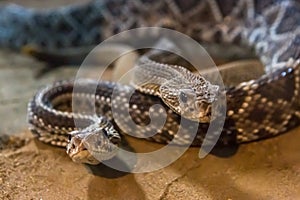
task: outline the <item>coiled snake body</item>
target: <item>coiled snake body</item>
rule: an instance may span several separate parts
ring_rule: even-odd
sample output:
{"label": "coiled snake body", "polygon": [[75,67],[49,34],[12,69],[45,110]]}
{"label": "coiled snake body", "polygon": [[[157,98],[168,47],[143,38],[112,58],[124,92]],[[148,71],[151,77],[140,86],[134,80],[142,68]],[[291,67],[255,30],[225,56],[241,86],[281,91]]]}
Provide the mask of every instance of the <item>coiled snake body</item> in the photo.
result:
{"label": "coiled snake body", "polygon": [[[67,7],[46,11],[35,11],[16,6],[3,7],[0,11],[0,22],[0,45],[17,49],[28,46],[33,46],[34,53],[37,57],[52,56],[59,54],[70,56],[98,43],[106,37],[118,32],[132,28],[144,26],[157,26],[173,28],[186,34],[199,41],[226,43],[233,43],[254,48],[258,56],[265,67],[266,74],[255,80],[243,80],[238,84],[226,89],[227,108],[226,121],[218,143],[225,144],[247,142],[277,135],[286,131],[298,125],[300,121],[300,103],[299,99],[300,85],[300,69],[299,65],[300,43],[300,5],[298,1],[286,0],[281,1],[275,0],[260,1],[256,0],[196,1],[173,0],[157,1],[131,1],[121,0],[105,1],[94,1],[85,5]],[[75,127],[73,119],[82,117],[81,121],[85,121],[85,125],[89,124],[88,118],[79,113],[63,112],[58,110],[60,105],[70,106],[72,86],[71,82],[60,82],[39,91],[29,105],[29,121],[34,131],[42,141],[61,146],[65,146],[67,142],[66,136]],[[174,129],[178,128],[180,116],[172,111],[157,97],[135,91],[129,105],[131,115],[134,121],[141,125],[148,124],[149,116],[145,114],[150,105],[157,103],[162,104],[167,111],[167,119],[163,129],[156,135],[147,139],[165,143],[175,139],[177,144],[183,144],[188,135],[188,128],[185,132],[186,137],[178,138]],[[111,93],[114,86],[122,93],[131,90],[129,86],[116,85],[112,83],[103,82],[98,85],[96,95],[83,92],[82,99],[94,97],[99,108],[98,112],[111,118],[110,110],[113,105],[110,98]],[[193,145],[201,145],[209,123],[199,123],[198,133]],[[92,83],[82,81],[82,88]],[[138,132],[143,130],[131,130]]]}

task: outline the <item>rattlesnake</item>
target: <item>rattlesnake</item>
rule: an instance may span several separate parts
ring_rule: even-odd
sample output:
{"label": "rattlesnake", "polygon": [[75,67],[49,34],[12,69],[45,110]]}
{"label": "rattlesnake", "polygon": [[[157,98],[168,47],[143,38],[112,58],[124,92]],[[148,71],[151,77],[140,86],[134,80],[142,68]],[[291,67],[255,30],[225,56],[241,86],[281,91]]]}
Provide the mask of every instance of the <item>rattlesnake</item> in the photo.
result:
{"label": "rattlesnake", "polygon": [[[300,39],[300,5],[298,1],[286,0],[281,1],[273,0],[262,1],[254,0],[225,1],[217,0],[188,1],[180,0],[151,1],[143,0],[136,1],[124,0],[102,1],[93,1],[85,5],[78,5],[45,11],[38,11],[13,5],[0,8],[0,46],[16,49],[29,49],[34,56],[44,59],[57,57],[60,62],[60,54],[64,57],[70,57],[89,50],[105,38],[121,31],[143,26],[155,26],[171,28],[186,34],[199,41],[223,43],[232,43],[253,48],[265,67],[265,74],[255,80],[242,80],[238,85],[226,88],[227,111],[225,123],[219,143],[228,144],[246,142],[274,136],[284,132],[299,124],[300,120],[300,105],[299,101],[300,83],[299,75],[300,71],[299,59],[300,49],[299,45]],[[74,123],[71,122],[74,116],[68,117],[61,115],[52,104],[52,99],[61,100],[61,104],[70,104],[70,92],[73,85],[69,82],[60,82],[41,90],[29,104],[29,121],[40,140],[56,145],[65,146],[67,141],[65,135],[74,128]],[[186,138],[178,138],[171,127],[170,122],[176,125],[180,117],[163,104],[159,98],[138,92],[134,92],[131,112],[141,125],[148,116],[143,116],[146,107],[137,102],[145,104],[161,103],[167,110],[169,122],[165,123],[166,128],[162,130],[155,136],[148,138],[157,142],[169,142],[174,138],[178,144],[183,144]],[[116,87],[121,92],[132,89],[128,86],[116,85],[112,83],[102,82],[95,96],[101,103],[102,114],[107,114],[111,107],[110,96],[112,88]],[[201,146],[208,123],[200,123],[198,134],[193,144]],[[91,84],[82,82],[82,87]],[[90,97],[95,97],[90,94],[86,95]]]}

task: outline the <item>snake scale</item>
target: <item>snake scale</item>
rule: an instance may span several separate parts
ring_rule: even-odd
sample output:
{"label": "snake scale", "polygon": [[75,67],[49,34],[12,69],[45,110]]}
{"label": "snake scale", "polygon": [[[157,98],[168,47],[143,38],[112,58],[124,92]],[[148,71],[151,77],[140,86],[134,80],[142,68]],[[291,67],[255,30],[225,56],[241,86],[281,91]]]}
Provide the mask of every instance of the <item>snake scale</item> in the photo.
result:
{"label": "snake scale", "polygon": [[[34,46],[33,54],[37,57],[57,56],[57,54],[72,55],[94,46],[109,36],[131,28],[147,26],[156,26],[174,29],[186,34],[199,41],[222,43],[232,43],[253,48],[260,60],[265,65],[265,74],[253,80],[242,81],[238,84],[226,88],[227,110],[225,124],[218,143],[225,145],[247,142],[274,136],[287,131],[300,124],[300,103],[299,99],[300,85],[300,67],[299,63],[300,51],[300,4],[298,0],[268,0],[264,1],[254,0],[199,0],[171,0],[157,1],[139,0],[135,1],[125,0],[98,0],[82,5],[77,5],[43,11],[38,11],[13,5],[0,8],[0,46],[19,50],[27,46]],[[33,131],[41,141],[60,146],[66,146],[68,141],[68,134],[75,129],[74,119],[78,119],[82,125],[87,126],[94,120],[88,114],[70,112],[73,83],[66,81],[62,81],[49,86],[39,91],[28,105],[28,118]],[[163,129],[159,130],[157,134],[146,139],[165,144],[173,140],[178,144],[184,144],[189,135],[188,126],[184,131],[186,137],[177,137],[176,133],[181,117],[162,102],[160,98],[135,90],[129,104],[122,105],[129,108],[132,119],[139,125],[146,125],[149,121],[149,107],[154,104],[161,104],[167,112],[167,119]],[[82,81],[80,86],[81,92],[72,94],[81,98],[83,103],[87,99],[95,99],[97,113],[105,116],[112,120],[113,125],[108,125],[109,129],[115,124],[110,111],[114,105],[110,97],[114,87],[120,94],[119,100],[122,101],[122,95],[131,91],[133,87],[107,82],[94,83],[87,81]],[[193,144],[197,146],[202,144],[209,123],[199,123],[198,132]],[[96,94],[90,94],[86,88],[91,84],[98,84]],[[115,139],[120,141],[114,131],[106,131],[109,140]],[[116,130],[126,125],[126,117],[122,123],[117,123]],[[145,129],[131,130],[143,135]],[[110,149],[114,147],[106,145],[105,148]],[[122,109],[121,105],[116,109]]]}

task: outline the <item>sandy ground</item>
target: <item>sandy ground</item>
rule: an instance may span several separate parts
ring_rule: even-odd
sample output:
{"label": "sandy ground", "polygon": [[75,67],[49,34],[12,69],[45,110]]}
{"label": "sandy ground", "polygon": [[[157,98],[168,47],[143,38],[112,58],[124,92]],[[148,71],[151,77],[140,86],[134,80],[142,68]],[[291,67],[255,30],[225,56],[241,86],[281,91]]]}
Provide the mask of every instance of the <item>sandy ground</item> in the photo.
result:
{"label": "sandy ground", "polygon": [[[0,51],[0,195],[0,199],[131,199],[264,199],[300,199],[300,128],[295,129],[283,135],[270,139],[243,145],[233,148],[216,150],[204,159],[198,159],[198,148],[191,148],[178,160],[169,166],[160,170],[149,173],[136,174],[119,172],[104,165],[90,166],[73,163],[66,154],[64,149],[43,144],[35,140],[27,130],[26,115],[26,106],[29,100],[36,90],[46,84],[55,80],[74,77],[78,67],[63,66],[41,75],[45,68],[45,64],[24,56],[5,51]],[[136,152],[149,150],[163,146],[135,139],[128,138],[129,146]],[[14,1],[25,5],[29,4],[37,7],[46,6],[38,1]],[[54,8],[61,1],[54,1],[46,5]],[[111,73],[107,72],[105,77],[109,79]],[[68,4],[71,1],[63,1]],[[89,73],[93,73],[92,67]],[[13,135],[11,138],[6,135]],[[1,1],[5,3],[9,1]]]}
{"label": "sandy ground", "polygon": [[[243,145],[237,148],[220,149],[203,159],[198,159],[198,148],[191,148],[178,160],[169,166],[160,170],[149,173],[135,174],[119,172],[104,165],[90,166],[73,163],[65,153],[65,149],[57,148],[43,144],[33,139],[30,133],[25,130],[23,134],[15,136],[6,142],[7,146],[0,153],[0,199],[298,199],[300,194],[300,171],[299,144],[300,132],[299,128],[284,135],[271,139],[259,142]],[[160,145],[133,139],[129,139],[130,146],[136,151],[145,150],[160,147]]]}

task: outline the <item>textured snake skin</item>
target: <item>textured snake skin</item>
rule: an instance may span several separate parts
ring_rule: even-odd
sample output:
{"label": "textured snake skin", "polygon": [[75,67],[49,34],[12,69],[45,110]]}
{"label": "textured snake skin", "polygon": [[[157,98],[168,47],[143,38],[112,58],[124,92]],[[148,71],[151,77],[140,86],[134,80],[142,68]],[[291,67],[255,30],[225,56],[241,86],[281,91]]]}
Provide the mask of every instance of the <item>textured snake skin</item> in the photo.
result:
{"label": "textured snake skin", "polygon": [[[130,133],[137,137],[147,136],[151,132],[157,132],[158,133],[152,137],[148,137],[145,139],[161,143],[167,143],[171,141],[181,145],[188,144],[191,138],[190,133],[194,125],[199,125],[198,130],[198,134],[192,145],[201,145],[208,128],[208,123],[200,123],[186,120],[187,123],[183,126],[182,134],[187,137],[178,137],[177,133],[180,126],[181,117],[166,106],[159,97],[144,94],[140,92],[136,91],[132,94],[131,98],[128,104],[124,104],[124,99],[126,102],[126,95],[130,95],[135,89],[133,87],[121,85],[110,82],[98,82],[82,79],[77,85],[76,92],[73,92],[74,87],[72,81],[67,81],[57,82],[45,88],[38,92],[28,106],[28,118],[33,133],[37,135],[39,140],[53,145],[62,146],[66,146],[68,142],[68,136],[70,132],[90,125],[94,123],[93,108],[93,103],[95,103],[96,113],[101,116],[105,116],[111,119],[121,133],[126,129],[126,133]],[[166,111],[167,118],[163,128],[157,131],[157,126],[153,124],[149,126],[151,112],[154,119],[159,117]],[[233,133],[227,134],[224,128],[224,132],[219,142],[221,144],[237,143],[236,138]],[[72,94],[75,100],[77,105],[80,104],[84,106],[84,113],[80,112],[69,112],[72,105]],[[117,123],[115,123],[112,113],[112,109],[119,115]],[[130,117],[133,119],[134,123],[142,127],[130,126]],[[116,99],[112,100],[112,92],[119,94]],[[95,94],[90,90],[94,87],[97,88]],[[129,110],[130,116],[126,115],[125,109]],[[155,107],[149,108],[154,105],[162,105],[162,107]],[[91,98],[95,101],[90,101]]]}
{"label": "textured snake skin", "polygon": [[[231,141],[240,142],[245,142],[273,136],[286,131],[300,123],[300,104],[299,100],[300,84],[299,73],[300,69],[299,60],[300,49],[299,45],[300,39],[300,10],[299,1],[283,0],[284,1],[273,0],[261,1],[255,0],[225,1],[217,0],[195,1],[191,0],[139,1],[94,1],[83,6],[74,6],[45,11],[28,10],[21,7],[11,6],[1,8],[0,15],[0,45],[17,49],[28,46],[33,46],[37,56],[55,56],[57,52],[64,51],[66,55],[71,55],[75,52],[81,52],[96,44],[111,35],[131,28],[145,26],[158,26],[172,28],[184,33],[199,41],[223,43],[234,43],[255,49],[257,55],[265,66],[266,74],[255,80],[249,80],[227,89],[227,116],[223,134],[230,135]],[[51,121],[45,121],[48,117],[47,111],[41,111],[42,115],[35,110],[42,106],[33,102],[30,107],[31,116],[38,116],[38,120],[42,120],[45,126],[51,125],[55,119],[62,118],[58,115],[51,115]],[[159,142],[168,142],[170,137],[175,137],[169,130],[160,134],[159,139],[153,139]],[[142,98],[142,102],[151,101],[156,98],[148,95],[137,93],[138,97]],[[109,88],[111,84],[104,84],[103,88]],[[106,92],[98,95],[108,97]],[[172,113],[174,119],[179,117]],[[201,141],[195,142],[198,146]]]}

